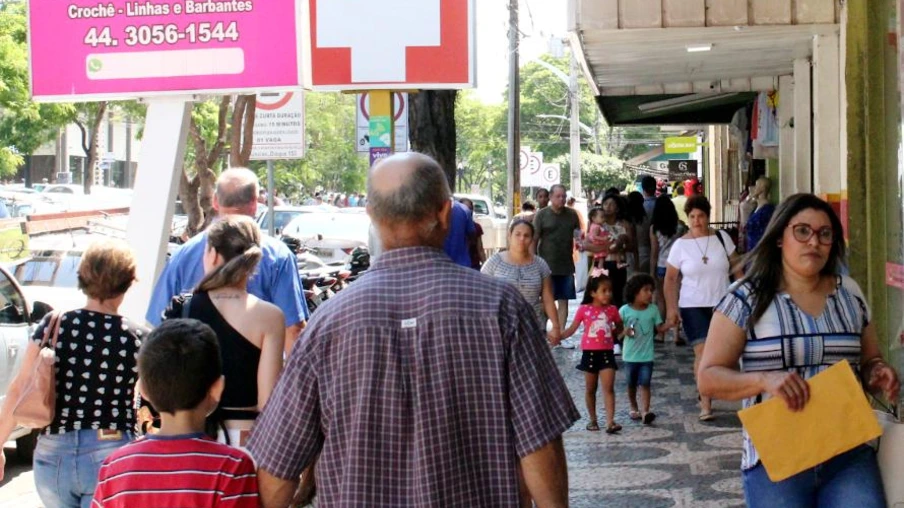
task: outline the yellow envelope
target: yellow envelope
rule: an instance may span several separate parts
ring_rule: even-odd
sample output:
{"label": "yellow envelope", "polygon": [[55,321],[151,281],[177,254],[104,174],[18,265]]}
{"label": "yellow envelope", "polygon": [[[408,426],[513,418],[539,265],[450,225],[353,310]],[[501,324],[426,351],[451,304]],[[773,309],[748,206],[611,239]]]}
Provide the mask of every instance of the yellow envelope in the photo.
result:
{"label": "yellow envelope", "polygon": [[739,416],[755,447],[770,479],[775,482],[783,480],[816,466],[834,457],[881,436],[882,430],[848,361],[841,361],[809,380],[810,399],[803,411],[795,413],[789,410],[782,399],[772,399],[739,412]]}

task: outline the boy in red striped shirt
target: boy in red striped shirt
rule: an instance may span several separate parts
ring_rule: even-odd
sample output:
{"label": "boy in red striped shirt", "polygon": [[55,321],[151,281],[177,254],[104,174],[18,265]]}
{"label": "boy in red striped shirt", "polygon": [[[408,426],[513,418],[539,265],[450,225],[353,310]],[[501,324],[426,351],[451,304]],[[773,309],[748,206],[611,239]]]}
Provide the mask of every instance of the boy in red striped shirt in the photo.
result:
{"label": "boy in red striped shirt", "polygon": [[165,322],[151,333],[141,346],[138,363],[141,394],[161,413],[161,428],[157,434],[147,436],[116,451],[107,458],[101,468],[92,504],[93,508],[196,507],[257,508],[259,504],[257,479],[253,462],[245,452],[216,442],[204,434],[206,416],[216,408],[224,387],[220,354],[216,336],[210,327],[198,321],[177,319]]}

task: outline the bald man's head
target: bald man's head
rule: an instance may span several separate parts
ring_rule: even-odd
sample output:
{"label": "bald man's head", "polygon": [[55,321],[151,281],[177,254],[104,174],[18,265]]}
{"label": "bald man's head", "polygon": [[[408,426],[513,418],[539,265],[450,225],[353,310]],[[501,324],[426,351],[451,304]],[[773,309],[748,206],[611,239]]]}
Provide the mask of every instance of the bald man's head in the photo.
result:
{"label": "bald man's head", "polygon": [[233,214],[238,214],[254,216],[256,211],[258,188],[258,178],[251,170],[244,168],[229,168],[221,174],[216,183],[215,207],[220,215]]}
{"label": "bald man's head", "polygon": [[[451,194],[446,176],[439,164],[429,156],[417,153],[406,153],[392,156],[382,160],[371,169],[367,180],[368,211],[381,233],[381,238],[390,225],[393,229],[405,229],[425,242],[432,244],[436,241],[438,227],[447,227],[442,213],[449,208]],[[395,236],[404,236],[407,231],[395,231]],[[392,238],[384,239],[384,244],[392,243]],[[440,237],[440,246],[445,236],[444,231]]]}

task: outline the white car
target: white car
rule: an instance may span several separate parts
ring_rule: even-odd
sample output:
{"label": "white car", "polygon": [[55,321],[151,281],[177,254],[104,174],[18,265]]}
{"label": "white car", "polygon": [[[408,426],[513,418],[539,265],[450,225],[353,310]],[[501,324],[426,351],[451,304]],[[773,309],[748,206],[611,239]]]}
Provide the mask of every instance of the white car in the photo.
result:
{"label": "white car", "polygon": [[371,221],[367,214],[334,212],[336,213],[307,213],[297,217],[283,229],[282,236],[288,236],[298,240],[303,248],[324,260],[328,264],[343,264],[354,249],[360,246],[367,247],[368,235]]}
{"label": "white car", "polygon": [[474,220],[483,227],[484,235],[482,238],[484,249],[491,252],[495,252],[501,249],[507,248],[507,222],[504,215],[499,215],[495,210],[492,202],[485,196],[474,194],[470,194],[454,193],[455,199],[459,201],[464,198],[470,199],[474,206]]}
{"label": "white car", "polygon": [[[0,404],[3,403],[10,384],[18,372],[35,326],[50,309],[47,305],[34,301],[30,305],[16,279],[5,269],[0,266]],[[35,447],[38,431],[22,427],[16,427],[11,435],[9,440],[15,440],[18,454],[25,460],[30,460]]]}
{"label": "white car", "polygon": [[[331,205],[323,204],[321,205],[289,206],[275,206],[273,215],[275,218],[274,226],[276,235],[280,235],[286,226],[301,214],[314,213],[335,212],[340,210],[339,208]],[[270,219],[269,208],[259,204],[256,220],[261,231],[265,235],[269,234]]]}

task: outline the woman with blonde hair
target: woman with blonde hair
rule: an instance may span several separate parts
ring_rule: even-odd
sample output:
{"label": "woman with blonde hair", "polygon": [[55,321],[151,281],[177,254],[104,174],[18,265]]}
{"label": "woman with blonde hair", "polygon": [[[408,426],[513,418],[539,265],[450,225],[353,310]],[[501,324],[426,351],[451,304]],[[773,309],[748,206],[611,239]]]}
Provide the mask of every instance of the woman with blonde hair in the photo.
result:
{"label": "woman with blonde hair", "polygon": [[[136,279],[136,261],[128,245],[118,239],[93,243],[83,254],[78,270],[78,287],[87,297],[87,304],[81,309],[48,315],[36,329],[24,358],[32,358],[47,332],[52,337],[51,322],[58,323],[58,336],[54,350],[56,365],[55,379],[56,397],[53,420],[39,438],[34,455],[34,476],[37,492],[43,504],[49,508],[77,508],[89,505],[95,489],[100,465],[108,455],[132,439],[135,420],[133,402],[137,371],[137,356],[141,342],[147,331],[119,315],[119,308],[127,291]],[[23,365],[17,378],[11,385],[0,413],[0,443],[6,441],[14,426],[12,411],[23,388],[23,373],[31,373],[33,366]],[[0,452],[0,466],[4,463]],[[0,468],[0,480],[4,471]]]}
{"label": "woman with blonde hair", "polygon": [[175,297],[165,314],[166,318],[193,318],[208,324],[217,334],[222,357],[225,386],[220,405],[210,420],[219,427],[218,434],[220,440],[234,446],[242,446],[258,413],[262,409],[274,388],[283,364],[284,316],[279,308],[248,293],[246,283],[257,267],[262,256],[260,230],[251,218],[243,216],[229,216],[221,219],[208,229],[207,248],[203,260],[206,274],[192,294]]}

